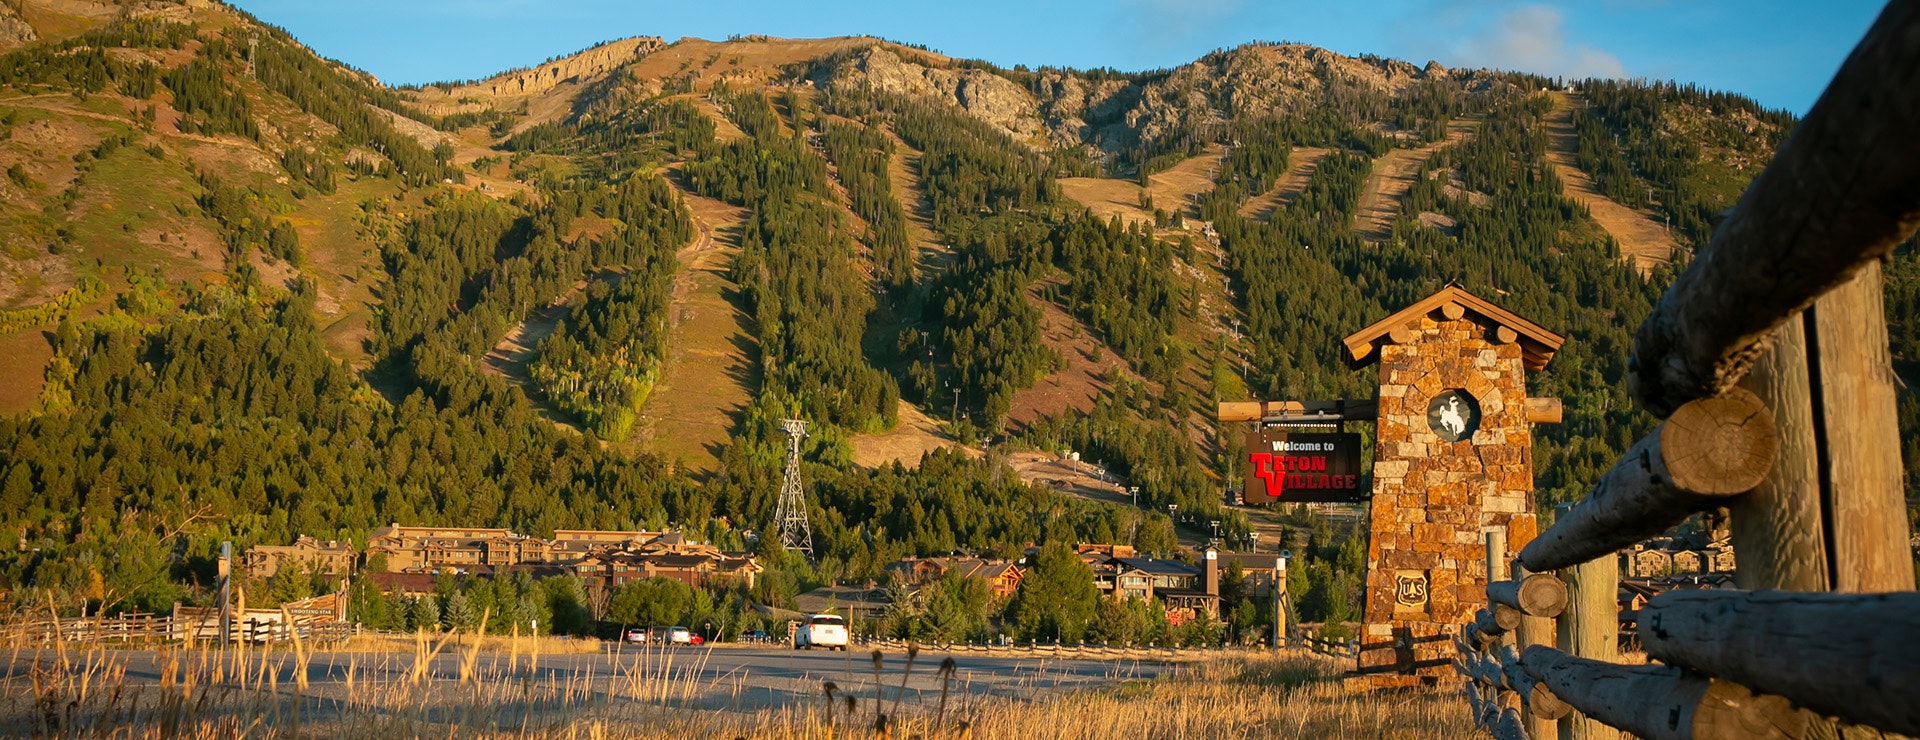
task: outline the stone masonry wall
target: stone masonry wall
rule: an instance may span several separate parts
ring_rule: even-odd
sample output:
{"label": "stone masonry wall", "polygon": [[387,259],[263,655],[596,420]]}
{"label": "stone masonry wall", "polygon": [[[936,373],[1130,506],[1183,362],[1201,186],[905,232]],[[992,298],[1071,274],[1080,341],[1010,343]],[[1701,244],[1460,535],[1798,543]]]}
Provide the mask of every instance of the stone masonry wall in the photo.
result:
{"label": "stone masonry wall", "polygon": [[[1531,433],[1526,418],[1524,368],[1519,344],[1498,342],[1492,324],[1470,313],[1458,320],[1442,320],[1437,313],[1408,324],[1413,340],[1381,347],[1379,413],[1373,480],[1365,614],[1359,661],[1360,672],[1416,673],[1425,676],[1451,675],[1452,636],[1485,602],[1486,567],[1483,531],[1497,527],[1507,529],[1510,553],[1534,537]],[[1479,403],[1480,419],[1472,437],[1446,443],[1428,424],[1428,403],[1447,390],[1463,391]]]}

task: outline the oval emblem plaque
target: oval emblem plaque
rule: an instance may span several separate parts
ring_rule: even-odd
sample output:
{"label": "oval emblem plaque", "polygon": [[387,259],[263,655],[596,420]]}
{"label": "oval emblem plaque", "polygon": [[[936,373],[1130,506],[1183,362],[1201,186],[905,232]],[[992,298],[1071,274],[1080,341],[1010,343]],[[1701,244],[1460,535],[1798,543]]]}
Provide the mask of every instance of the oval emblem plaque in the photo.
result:
{"label": "oval emblem plaque", "polygon": [[1453,442],[1470,438],[1477,429],[1480,418],[1480,411],[1477,400],[1463,390],[1451,389],[1442,392],[1433,397],[1428,407],[1428,421],[1431,430],[1444,441]]}

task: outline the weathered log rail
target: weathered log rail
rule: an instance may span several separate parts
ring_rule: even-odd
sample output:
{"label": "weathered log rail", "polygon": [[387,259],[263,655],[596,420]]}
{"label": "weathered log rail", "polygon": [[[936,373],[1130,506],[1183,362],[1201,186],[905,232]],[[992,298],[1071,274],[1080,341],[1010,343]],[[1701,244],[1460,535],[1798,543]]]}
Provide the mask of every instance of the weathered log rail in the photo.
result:
{"label": "weathered log rail", "polygon": [[1751,183],[1724,222],[1637,330],[1627,378],[1628,392],[1655,415],[1665,417],[1687,401],[1714,396],[1736,384],[1779,326],[1887,255],[1920,224],[1920,137],[1914,137],[1920,118],[1920,54],[1920,3],[1894,0],[1887,5],[1812,108],[1764,170]]}
{"label": "weathered log rail", "polygon": [[[1504,562],[1489,564],[1488,606],[1460,630],[1457,664],[1476,723],[1497,737],[1601,738],[1597,722],[1647,738],[1808,738],[1920,733],[1920,604],[1905,551],[1905,525],[1878,264],[1920,223],[1920,54],[1920,0],[1891,0],[1843,65],[1818,102],[1637,331],[1626,382],[1631,396],[1664,421],[1512,560],[1518,579],[1507,579]],[[1742,562],[1740,585],[1750,591],[1677,591],[1656,596],[1641,611],[1634,630],[1654,665],[1612,663],[1617,629],[1610,558],[1616,551],[1676,525],[1695,512],[1730,505]],[[1536,619],[1558,618],[1557,649],[1534,639]],[[1503,555],[1490,536],[1489,559]],[[1560,712],[1558,729],[1542,720]],[[1751,366],[1758,376],[1740,387]]]}

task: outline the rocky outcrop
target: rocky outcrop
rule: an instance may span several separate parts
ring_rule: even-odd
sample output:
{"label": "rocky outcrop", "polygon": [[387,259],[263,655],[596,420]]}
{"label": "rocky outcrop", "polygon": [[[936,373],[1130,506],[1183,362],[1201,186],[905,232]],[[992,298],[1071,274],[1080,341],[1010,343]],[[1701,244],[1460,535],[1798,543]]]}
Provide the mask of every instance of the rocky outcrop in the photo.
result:
{"label": "rocky outcrop", "polygon": [[1315,47],[1290,45],[1250,45],[1215,53],[1164,73],[1105,79],[1080,73],[1049,71],[1040,73],[1034,87],[1049,142],[1055,147],[1088,146],[1098,156],[1190,137],[1213,138],[1232,118],[1293,113],[1324,102],[1330,85],[1356,95],[1398,95],[1424,79],[1446,77],[1454,74],[1434,63],[1422,68],[1394,60],[1348,57]]}
{"label": "rocky outcrop", "polygon": [[367,109],[384,118],[400,133],[412,138],[424,148],[431,150],[445,142],[452,142],[454,137],[425,124],[392,111],[368,104]]}
{"label": "rocky outcrop", "polygon": [[504,73],[475,84],[456,87],[450,92],[455,99],[469,97],[513,97],[539,94],[570,80],[594,77],[663,47],[664,43],[659,37],[633,37],[606,43],[528,70]]}
{"label": "rocky outcrop", "polygon": [[973,116],[999,127],[1019,141],[1030,142],[1042,137],[1044,129],[1035,99],[1026,89],[1008,79],[984,70],[969,68],[955,69],[931,67],[903,59],[890,48],[875,46],[858,53],[839,65],[831,74],[830,86],[869,87],[879,91],[918,97],[940,98],[953,103]]}
{"label": "rocky outcrop", "polygon": [[0,53],[10,51],[37,40],[38,36],[32,27],[10,7],[0,3]]}
{"label": "rocky outcrop", "polygon": [[1141,100],[1141,89],[1136,85],[1119,79],[1091,80],[1078,75],[1049,71],[1041,74],[1037,86],[1050,144],[1056,147],[1073,147],[1107,141],[1117,142],[1116,148],[1131,146],[1134,134],[1125,124],[1122,117]]}

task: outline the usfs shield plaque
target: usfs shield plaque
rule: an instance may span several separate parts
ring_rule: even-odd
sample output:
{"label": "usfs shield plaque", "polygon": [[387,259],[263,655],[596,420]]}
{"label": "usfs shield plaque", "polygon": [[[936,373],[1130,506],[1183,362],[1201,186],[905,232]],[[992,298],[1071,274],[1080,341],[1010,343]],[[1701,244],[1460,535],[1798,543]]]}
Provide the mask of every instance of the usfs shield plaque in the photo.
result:
{"label": "usfs shield plaque", "polygon": [[1394,602],[1396,611],[1424,611],[1429,598],[1429,580],[1426,571],[1405,570],[1395,572]]}

